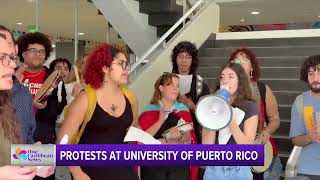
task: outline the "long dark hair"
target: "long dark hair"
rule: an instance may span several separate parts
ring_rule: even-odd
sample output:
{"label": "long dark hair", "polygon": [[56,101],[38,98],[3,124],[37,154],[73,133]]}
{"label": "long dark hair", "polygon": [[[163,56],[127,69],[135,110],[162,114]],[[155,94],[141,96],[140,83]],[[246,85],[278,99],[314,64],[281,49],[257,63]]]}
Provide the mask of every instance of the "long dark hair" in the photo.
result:
{"label": "long dark hair", "polygon": [[0,90],[0,129],[2,129],[4,133],[4,135],[10,142],[14,144],[18,144],[22,142],[21,133],[21,128],[20,123],[16,115],[16,111],[12,101],[12,92],[9,90]]}
{"label": "long dark hair", "polygon": [[183,52],[190,54],[191,57],[192,55],[192,62],[190,68],[189,74],[195,74],[197,70],[198,66],[199,59],[198,58],[198,50],[196,47],[196,45],[188,41],[182,41],[178,43],[174,48],[171,55],[171,59],[173,67],[172,72],[178,74],[179,74],[178,69],[177,61],[177,57],[179,53],[185,53]]}
{"label": "long dark hair", "polygon": [[220,82],[221,78],[220,76],[223,70],[227,68],[229,68],[235,72],[238,78],[238,87],[236,93],[235,91],[235,96],[234,100],[232,104],[234,106],[239,106],[240,103],[245,100],[254,101],[248,78],[244,70],[240,64],[232,63],[227,63],[222,66],[218,75],[219,75],[217,79],[215,91],[219,89],[220,89]]}

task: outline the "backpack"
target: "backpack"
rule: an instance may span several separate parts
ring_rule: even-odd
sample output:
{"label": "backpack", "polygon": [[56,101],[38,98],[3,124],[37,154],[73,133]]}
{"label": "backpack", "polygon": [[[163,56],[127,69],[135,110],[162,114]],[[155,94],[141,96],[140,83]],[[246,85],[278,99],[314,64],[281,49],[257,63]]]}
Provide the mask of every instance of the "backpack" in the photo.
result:
{"label": "backpack", "polygon": [[[83,122],[80,128],[75,137],[71,140],[71,144],[78,144],[86,126],[89,121],[90,121],[95,109],[96,105],[96,90],[93,88],[88,86],[88,87],[85,88],[85,91],[88,97],[88,108]],[[133,111],[135,104],[136,100],[134,95],[132,91],[126,87],[122,86],[120,88],[122,92],[126,97],[129,101]],[[68,111],[67,106],[64,112],[66,114]]]}

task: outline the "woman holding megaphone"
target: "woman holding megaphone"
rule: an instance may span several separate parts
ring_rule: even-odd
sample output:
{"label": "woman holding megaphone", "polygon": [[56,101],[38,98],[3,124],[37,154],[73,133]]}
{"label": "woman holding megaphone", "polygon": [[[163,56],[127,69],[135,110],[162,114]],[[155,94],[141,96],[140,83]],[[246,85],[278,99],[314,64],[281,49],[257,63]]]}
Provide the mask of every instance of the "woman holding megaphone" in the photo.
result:
{"label": "woman holding megaphone", "polygon": [[[244,117],[240,124],[233,118],[227,128],[229,128],[231,135],[228,141],[223,144],[253,144],[255,139],[258,122],[258,109],[257,105],[253,100],[251,91],[247,76],[243,68],[239,64],[234,63],[230,63],[223,65],[218,76],[216,86],[216,91],[220,89],[221,86],[227,87],[231,95],[230,103],[232,107],[241,109],[245,113]],[[219,180],[226,179],[253,179],[250,167],[244,166],[208,166],[205,171],[204,180],[208,180],[215,179]],[[221,144],[220,140],[218,140],[219,132],[205,128],[203,128],[202,135],[202,144]]]}

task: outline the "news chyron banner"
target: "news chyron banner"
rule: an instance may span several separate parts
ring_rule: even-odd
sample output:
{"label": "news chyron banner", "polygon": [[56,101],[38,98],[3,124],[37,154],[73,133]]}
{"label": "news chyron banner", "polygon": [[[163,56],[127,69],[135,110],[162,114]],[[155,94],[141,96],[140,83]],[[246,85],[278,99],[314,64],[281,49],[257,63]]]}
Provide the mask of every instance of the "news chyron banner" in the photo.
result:
{"label": "news chyron banner", "polygon": [[64,145],[42,144],[27,145],[23,144],[16,144],[11,146],[11,165],[28,166],[49,166],[53,165],[60,166],[159,166],[163,165],[182,166],[192,165],[199,166],[264,166],[264,145],[146,145],[134,144],[112,145]]}

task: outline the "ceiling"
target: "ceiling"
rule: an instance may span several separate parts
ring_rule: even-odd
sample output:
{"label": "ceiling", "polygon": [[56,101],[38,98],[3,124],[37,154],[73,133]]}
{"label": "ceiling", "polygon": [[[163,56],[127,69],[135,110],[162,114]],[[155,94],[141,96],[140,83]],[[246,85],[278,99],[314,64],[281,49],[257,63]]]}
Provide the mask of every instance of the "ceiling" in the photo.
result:
{"label": "ceiling", "polygon": [[[39,17],[40,31],[54,36],[70,38],[74,38],[75,21],[74,0],[39,0]],[[35,26],[36,6],[35,0],[0,0],[1,5],[0,10],[1,14],[0,19],[0,23],[11,29],[26,31],[28,30],[28,26]],[[82,36],[79,36],[79,39],[98,41],[102,41],[106,40],[107,24],[105,17],[98,15],[98,11],[92,3],[88,3],[87,0],[79,0],[78,17],[78,32],[85,32],[86,34]],[[17,25],[17,23],[22,21],[23,25]]]}
{"label": "ceiling", "polygon": [[[221,17],[221,25],[225,25],[258,24],[271,24],[286,23],[309,22],[315,22],[320,21],[319,14],[320,16],[320,0],[250,0],[246,1],[232,2],[219,3],[220,7]],[[258,15],[251,15],[250,11],[258,11],[261,13]],[[246,20],[243,22],[239,21],[242,19]]]}
{"label": "ceiling", "polygon": [[[260,24],[280,23],[303,22],[313,22],[320,21],[319,14],[320,16],[320,0],[236,0],[232,2],[234,0],[216,0],[219,2],[221,14],[221,25]],[[73,38],[74,34],[74,0],[39,0],[40,8],[39,13],[40,31],[55,36]],[[0,19],[0,23],[11,29],[27,31],[27,27],[35,25],[35,4],[34,0],[0,0],[1,5],[0,10],[1,14]],[[107,23],[105,17],[97,14],[97,10],[93,4],[86,1],[88,0],[79,0],[79,32],[85,32],[86,34],[78,37],[80,39],[98,41],[106,41]],[[251,15],[250,11],[257,11],[262,12],[258,15]],[[17,23],[22,21],[23,25],[17,25]],[[240,19],[244,19],[244,22],[240,22]]]}

